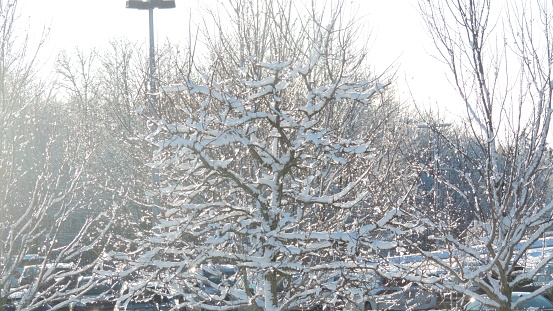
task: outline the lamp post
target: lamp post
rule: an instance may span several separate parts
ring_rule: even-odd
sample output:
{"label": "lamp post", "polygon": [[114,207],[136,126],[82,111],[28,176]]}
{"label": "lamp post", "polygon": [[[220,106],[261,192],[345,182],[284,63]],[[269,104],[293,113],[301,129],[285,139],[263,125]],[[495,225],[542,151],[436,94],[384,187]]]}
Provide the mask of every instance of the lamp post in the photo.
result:
{"label": "lamp post", "polygon": [[[155,57],[154,30],[153,12],[155,8],[165,9],[174,8],[176,7],[174,0],[126,0],[126,8],[129,8],[141,10],[149,10],[149,65],[150,87],[150,92],[154,97],[157,90],[155,79],[156,64]],[[152,99],[151,106],[153,116],[157,118],[157,108],[155,105],[155,99]]]}
{"label": "lamp post", "polygon": [[[157,107],[157,96],[156,98],[157,88],[155,79],[156,65],[154,35],[154,25],[153,12],[155,8],[165,9],[174,8],[176,7],[174,0],[126,0],[126,8],[142,10],[149,10],[149,78],[150,90],[149,102],[152,115],[157,121],[159,118]],[[158,169],[154,168],[152,171],[152,178],[153,188],[156,189],[159,187],[160,181]],[[156,206],[159,206],[159,198],[157,194],[154,198],[154,215],[157,215],[159,211]],[[153,137],[156,142],[158,137]]]}

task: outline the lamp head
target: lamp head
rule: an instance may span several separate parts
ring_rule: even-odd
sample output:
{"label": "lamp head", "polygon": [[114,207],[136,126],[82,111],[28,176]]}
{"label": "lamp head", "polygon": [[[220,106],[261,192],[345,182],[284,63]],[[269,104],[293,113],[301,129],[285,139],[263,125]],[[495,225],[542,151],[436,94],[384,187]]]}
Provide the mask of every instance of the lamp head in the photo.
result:
{"label": "lamp head", "polygon": [[147,10],[155,8],[159,8],[163,9],[168,8],[174,8],[176,7],[175,2],[175,0],[127,0],[126,3],[126,8],[130,8],[142,10]]}

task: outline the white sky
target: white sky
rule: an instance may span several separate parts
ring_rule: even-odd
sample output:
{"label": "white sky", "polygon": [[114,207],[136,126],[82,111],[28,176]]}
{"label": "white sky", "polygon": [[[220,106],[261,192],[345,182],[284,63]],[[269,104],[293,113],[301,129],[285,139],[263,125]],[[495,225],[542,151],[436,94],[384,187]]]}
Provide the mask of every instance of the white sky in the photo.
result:
{"label": "white sky", "polygon": [[[370,52],[377,73],[394,64],[397,72],[396,88],[398,88],[400,100],[410,102],[414,100],[420,105],[433,105],[438,107],[440,114],[451,112],[455,115],[462,114],[461,104],[447,80],[445,67],[430,55],[436,52],[425,30],[416,8],[417,0],[351,0],[359,9],[359,16],[366,18],[372,33],[371,39],[374,44]],[[21,19],[28,19],[31,25],[31,32],[40,32],[41,26],[51,26],[50,37],[47,48],[49,59],[54,59],[58,52],[66,48],[69,52],[76,47],[86,50],[92,48],[101,48],[107,45],[110,39],[126,37],[133,41],[146,43],[148,38],[148,12],[125,8],[125,0],[20,0]],[[177,9],[156,10],[154,16],[156,41],[162,42],[168,39],[174,42],[185,43],[188,36],[188,27],[190,16],[198,22],[198,8],[200,3],[216,2],[216,0],[176,0]]]}

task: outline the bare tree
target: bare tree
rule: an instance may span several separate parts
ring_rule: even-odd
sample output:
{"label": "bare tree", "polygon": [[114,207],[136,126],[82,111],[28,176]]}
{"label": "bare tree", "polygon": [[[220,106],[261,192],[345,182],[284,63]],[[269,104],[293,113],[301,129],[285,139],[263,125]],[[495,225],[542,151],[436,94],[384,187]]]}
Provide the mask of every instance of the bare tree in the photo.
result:
{"label": "bare tree", "polygon": [[[17,309],[31,310],[45,304],[60,307],[70,303],[68,289],[75,276],[91,269],[99,262],[99,255],[103,253],[104,239],[109,236],[111,214],[116,208],[108,213],[91,213],[91,202],[83,200],[82,194],[90,190],[91,179],[85,167],[92,150],[86,149],[73,130],[63,109],[56,105],[56,98],[52,95],[53,85],[42,82],[37,73],[39,54],[44,38],[40,38],[36,46],[32,46],[32,41],[19,26],[17,0],[11,0],[0,3],[0,123],[0,226],[0,308],[4,308],[9,299]],[[25,265],[32,264],[26,259],[34,253],[33,271],[23,283],[20,277]]]}
{"label": "bare tree", "polygon": [[[412,240],[405,243],[411,251],[425,256],[426,260],[418,263],[418,270],[404,262],[396,265],[413,280],[426,280],[445,290],[450,290],[474,297],[488,306],[502,310],[517,309],[526,299],[512,301],[511,294],[530,280],[553,259],[551,252],[543,252],[537,261],[528,261],[535,245],[552,226],[551,213],[553,205],[545,184],[551,169],[551,163],[548,158],[547,136],[550,128],[552,91],[551,62],[553,58],[552,24],[553,10],[549,1],[517,2],[502,3],[483,0],[450,0],[437,2],[420,1],[420,5],[423,17],[438,49],[440,58],[449,66],[452,83],[465,104],[467,113],[464,128],[467,143],[456,143],[445,134],[440,134],[444,142],[444,148],[449,148],[467,165],[454,168],[456,179],[447,179],[445,174],[438,177],[442,187],[462,198],[470,214],[471,225],[462,234],[454,234],[453,229],[459,219],[446,219],[445,214],[422,218],[421,226],[431,232],[436,252],[425,251],[423,246]],[[428,273],[439,271],[446,271],[442,278],[426,279]],[[552,288],[553,284],[549,283],[535,291],[534,295],[543,294]]]}

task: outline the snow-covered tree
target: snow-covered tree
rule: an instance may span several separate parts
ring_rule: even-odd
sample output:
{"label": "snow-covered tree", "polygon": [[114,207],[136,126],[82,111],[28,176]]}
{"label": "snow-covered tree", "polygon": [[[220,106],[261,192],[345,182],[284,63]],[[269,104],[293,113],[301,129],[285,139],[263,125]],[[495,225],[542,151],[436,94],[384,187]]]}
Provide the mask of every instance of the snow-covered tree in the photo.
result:
{"label": "snow-covered tree", "polygon": [[[259,1],[237,0],[221,8],[224,14],[211,13],[215,26],[215,34],[207,34],[207,66],[196,65],[200,73],[182,71],[180,84],[162,88],[161,102],[173,104],[172,114],[160,113],[165,119],[155,120],[158,129],[147,137],[156,148],[151,166],[160,170],[161,186],[148,194],[159,197],[161,210],[153,230],[128,252],[126,275],[139,270],[144,282],[161,282],[179,294],[183,306],[222,310],[242,307],[257,310],[286,310],[338,303],[339,299],[361,299],[367,288],[352,282],[361,280],[366,285],[374,275],[374,264],[382,251],[393,247],[398,233],[392,224],[401,214],[399,210],[405,190],[398,179],[388,181],[399,186],[394,194],[385,192],[388,186],[382,177],[397,174],[402,168],[386,166],[394,161],[393,147],[387,146],[397,128],[392,110],[384,110],[392,105],[386,99],[386,85],[366,69],[366,53],[359,49],[357,26],[342,13],[343,2],[334,2],[324,10],[318,10],[314,1],[309,8],[294,1]],[[208,273],[218,275],[217,279],[208,278]]]}
{"label": "snow-covered tree", "polygon": [[[425,217],[421,223],[431,234],[436,252],[423,251],[424,247],[412,239],[404,244],[411,252],[424,255],[426,261],[416,263],[418,269],[405,262],[396,266],[414,280],[427,277],[428,273],[441,271],[443,277],[424,279],[442,289],[459,292],[500,310],[516,309],[524,300],[512,301],[511,293],[526,284],[553,258],[553,252],[533,249],[552,225],[551,213],[553,205],[545,184],[551,169],[547,141],[551,118],[553,41],[552,34],[553,8],[550,1],[514,2],[495,2],[483,0],[456,0],[435,2],[420,1],[421,11],[442,59],[449,67],[452,84],[465,104],[467,113],[463,128],[470,143],[462,144],[452,143],[447,133],[440,134],[443,149],[449,149],[467,165],[453,168],[456,179],[449,179],[445,173],[438,176],[440,187],[461,197],[472,221],[463,233],[455,234],[452,228],[458,228],[457,219],[448,217],[448,213],[436,213],[434,217]],[[534,291],[534,295],[545,293],[553,288],[552,282]],[[440,128],[430,126],[434,132],[441,132]]]}

